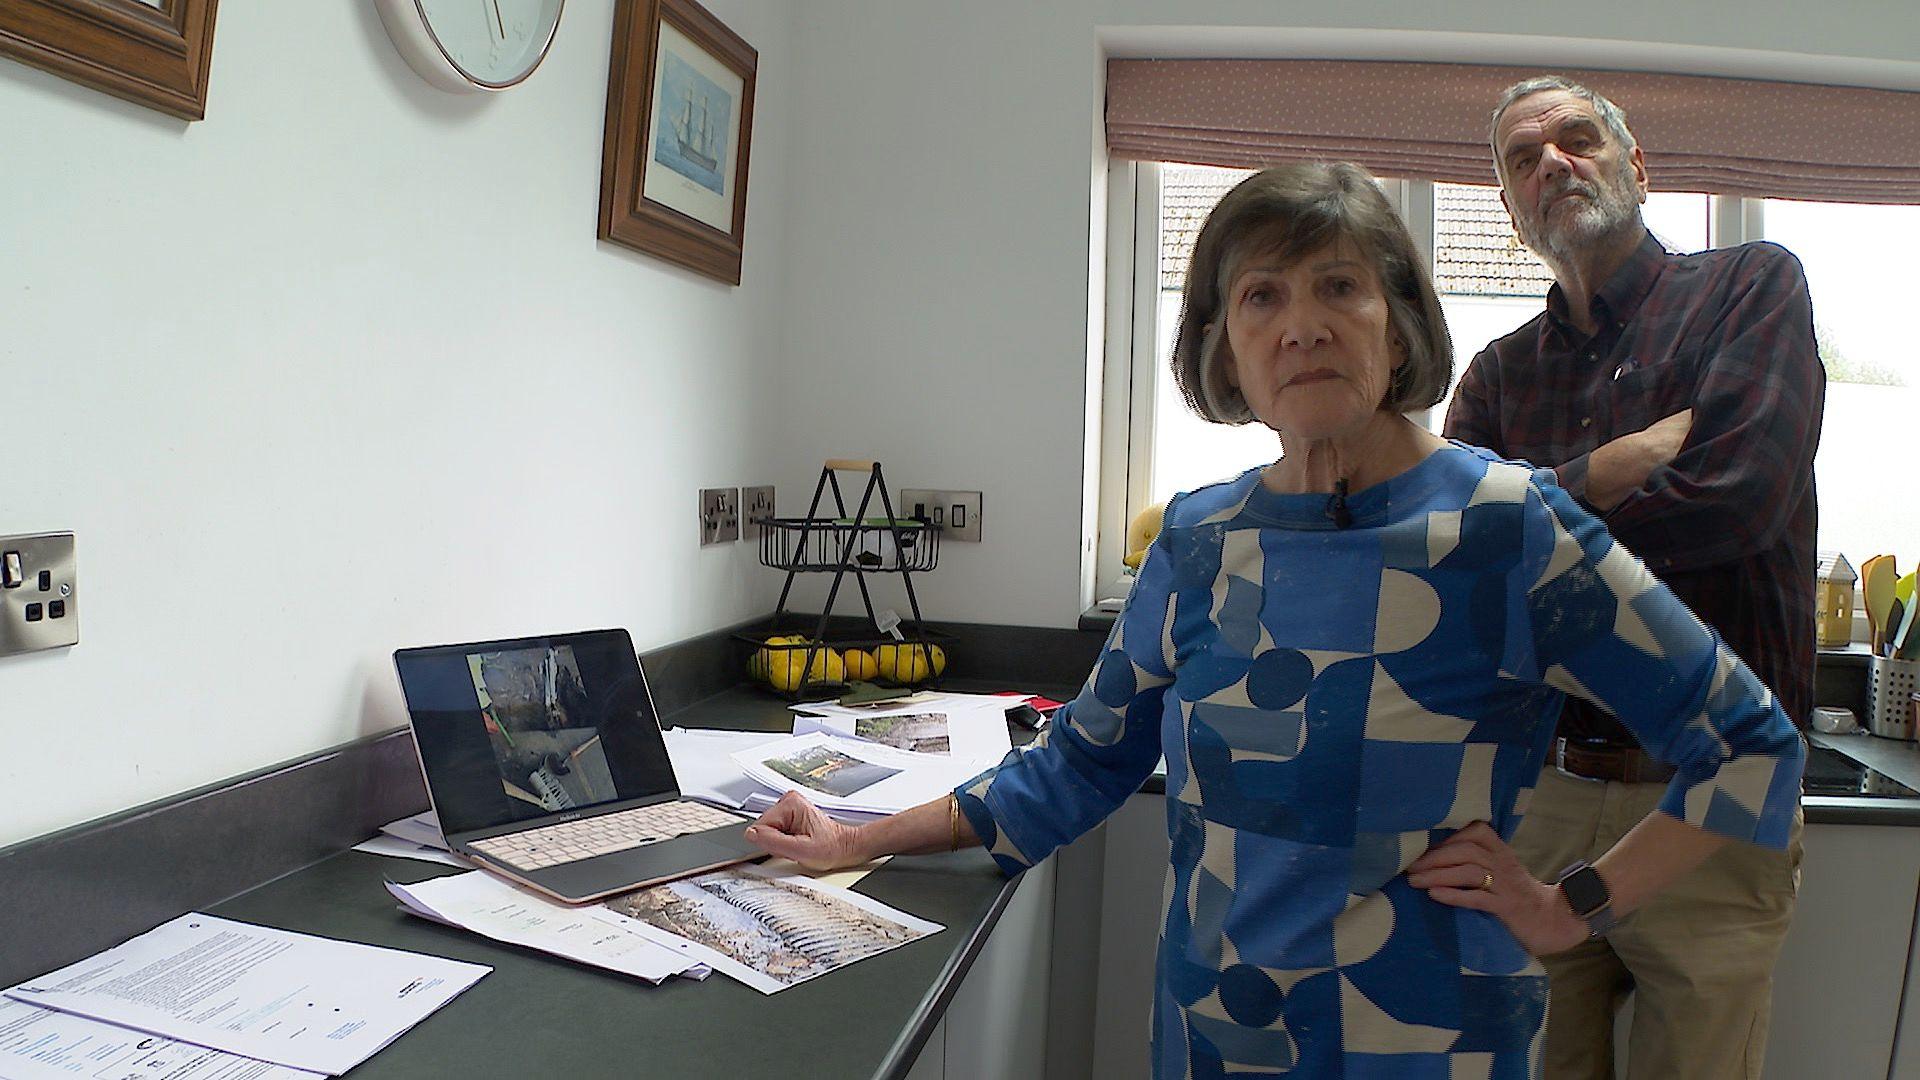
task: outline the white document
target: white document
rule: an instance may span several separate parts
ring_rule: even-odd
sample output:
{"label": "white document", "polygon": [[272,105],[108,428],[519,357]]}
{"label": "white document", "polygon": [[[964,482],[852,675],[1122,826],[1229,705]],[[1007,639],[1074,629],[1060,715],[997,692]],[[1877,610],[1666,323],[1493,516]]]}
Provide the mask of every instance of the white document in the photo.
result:
{"label": "white document", "polygon": [[964,705],[931,708],[918,712],[889,712],[876,715],[810,715],[797,712],[794,722],[794,734],[821,731],[852,737],[907,751],[973,762],[979,772],[1004,757],[1012,749],[1003,707]]}
{"label": "white document", "polygon": [[[816,804],[818,809],[834,820],[853,825],[868,824],[888,816],[890,812],[853,810]],[[765,813],[774,806],[781,796],[770,791],[762,791],[748,797],[741,810],[756,817]]]}
{"label": "white document", "polygon": [[491,968],[413,953],[262,927],[191,912],[105,952],[7,990],[8,997],[265,1061],[328,1074],[343,1073],[372,1055],[489,972]]}
{"label": "white document", "polygon": [[354,846],[353,850],[391,857],[405,858],[445,865],[471,867],[470,863],[453,855],[443,847],[422,845],[388,834],[381,834]]}
{"label": "white document", "polygon": [[204,1080],[320,1080],[325,1074],[287,1067],[169,1039],[0,996],[0,1075],[11,1080]]}
{"label": "white document", "polygon": [[980,771],[973,761],[906,752],[877,744],[814,731],[733,754],[745,774],[777,791],[798,790],[818,806],[872,812],[896,812],[942,796]]}
{"label": "white document", "polygon": [[629,924],[598,905],[577,907],[559,904],[481,871],[435,878],[407,886],[388,881],[386,888],[412,912],[497,940],[541,951],[577,962],[625,974],[657,984],[694,966],[697,962],[634,931]]}
{"label": "white document", "polygon": [[682,797],[705,801],[736,809],[741,808],[750,795],[766,789],[744,774],[732,755],[736,751],[751,748],[784,737],[776,733],[702,729],[670,728],[662,733]]}
{"label": "white document", "polygon": [[381,827],[382,833],[423,846],[447,850],[446,845],[435,811],[430,810],[389,823]]}
{"label": "white document", "polygon": [[753,866],[738,866],[643,889],[605,902],[608,910],[630,918],[637,930],[768,995],[944,929],[941,925],[908,915],[868,897],[803,877],[771,874]]}
{"label": "white document", "polygon": [[882,856],[868,863],[846,869],[815,871],[809,870],[790,860],[782,858],[771,858],[757,865],[760,873],[778,877],[806,877],[821,885],[831,888],[849,889],[874,870],[888,862],[893,856]]}

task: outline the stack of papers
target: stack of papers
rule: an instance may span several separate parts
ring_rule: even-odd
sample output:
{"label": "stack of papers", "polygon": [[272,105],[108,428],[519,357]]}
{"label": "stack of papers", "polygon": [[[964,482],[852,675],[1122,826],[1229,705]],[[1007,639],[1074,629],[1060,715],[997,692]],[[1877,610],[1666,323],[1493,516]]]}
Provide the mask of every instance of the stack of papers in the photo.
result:
{"label": "stack of papers", "polygon": [[[74,1064],[86,1063],[89,1076],[266,1076],[337,1075],[353,1068],[487,974],[491,968],[407,952],[305,935],[190,913],[96,956],[6,990],[6,997],[32,1010],[8,1009],[15,1022],[0,1021],[0,1067],[8,1076],[29,1075],[16,1059],[20,1030],[41,1032],[26,1044],[26,1059],[46,1064],[40,1044],[56,1039],[69,1076]],[[92,1071],[103,1060],[119,1071]],[[68,1016],[49,1017],[39,1010],[55,1010]]]}
{"label": "stack of papers", "polygon": [[413,816],[400,819],[382,826],[381,832],[398,840],[445,851],[447,847],[435,811],[429,810]]}
{"label": "stack of papers", "polygon": [[732,753],[784,738],[778,733],[676,728],[662,732],[678,785],[684,797],[734,809],[743,809],[749,797],[763,788],[741,771],[732,759]]}
{"label": "stack of papers", "polygon": [[604,908],[629,922],[634,930],[693,960],[698,960],[761,992],[771,994],[942,930],[942,926],[907,914],[866,896],[797,874],[779,873],[759,866],[737,866],[639,890],[607,901]]}
{"label": "stack of papers", "polygon": [[326,1074],[276,1065],[38,1006],[0,996],[0,1075],[16,1080],[73,1080],[75,1076],[98,1080],[321,1080]]}
{"label": "stack of papers", "polygon": [[764,993],[772,993],[944,928],[788,867],[739,866],[642,889],[600,903],[576,907],[559,904],[480,871],[405,885],[389,882],[386,887],[413,914],[578,962],[659,983],[674,975],[703,980],[715,969]]}
{"label": "stack of papers", "polygon": [[1009,698],[968,695],[926,695],[940,700],[853,707],[826,703],[796,707],[794,734],[825,731],[914,752],[964,760],[975,764],[976,773],[1003,759],[1011,747],[1006,718]]}
{"label": "stack of papers", "polygon": [[412,914],[477,933],[492,939],[541,951],[592,966],[636,977],[656,985],[675,974],[703,980],[711,971],[707,966],[634,931],[628,920],[599,905],[573,906],[561,904],[480,870],[469,873],[439,877],[407,886],[389,881],[385,886]]}
{"label": "stack of papers", "polygon": [[773,792],[799,791],[821,809],[864,815],[885,815],[941,797],[980,771],[974,760],[904,751],[876,743],[817,731],[734,753],[733,757],[744,773]]}
{"label": "stack of papers", "polygon": [[[906,778],[857,797],[841,797],[818,786],[800,783],[767,763],[771,757],[797,749],[792,738],[767,733],[675,728],[663,733],[683,796],[755,814],[764,813],[787,790],[800,790],[832,817],[855,824],[873,820],[937,797],[999,761],[1010,749],[1005,710],[1022,696],[921,692],[906,700],[866,706],[842,706],[832,701],[794,704],[793,736],[824,734],[854,745],[848,754],[886,757],[885,767],[908,774]],[[755,757],[754,750],[778,745],[780,752]]]}
{"label": "stack of papers", "polygon": [[405,858],[463,867],[470,864],[451,854],[442,836],[436,814],[431,810],[383,825],[380,834],[357,845],[352,849],[380,855]]}

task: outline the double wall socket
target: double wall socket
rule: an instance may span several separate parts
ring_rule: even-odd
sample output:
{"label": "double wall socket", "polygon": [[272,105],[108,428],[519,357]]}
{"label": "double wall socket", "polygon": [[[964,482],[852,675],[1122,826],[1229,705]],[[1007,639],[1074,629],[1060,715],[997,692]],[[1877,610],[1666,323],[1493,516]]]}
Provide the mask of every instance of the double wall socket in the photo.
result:
{"label": "double wall socket", "polygon": [[895,510],[904,516],[927,521],[942,531],[942,541],[981,541],[982,493],[977,491],[960,491],[921,489],[901,489],[900,504]]}
{"label": "double wall socket", "polygon": [[719,488],[715,489],[700,489],[700,542],[702,546],[737,541],[740,535],[739,488]]}
{"label": "double wall socket", "polygon": [[79,618],[75,560],[75,539],[72,533],[0,536],[0,656],[75,645],[79,639]]}
{"label": "double wall socket", "polygon": [[775,487],[771,485],[743,487],[741,493],[742,520],[750,527],[760,518],[771,518],[776,515],[775,500]]}

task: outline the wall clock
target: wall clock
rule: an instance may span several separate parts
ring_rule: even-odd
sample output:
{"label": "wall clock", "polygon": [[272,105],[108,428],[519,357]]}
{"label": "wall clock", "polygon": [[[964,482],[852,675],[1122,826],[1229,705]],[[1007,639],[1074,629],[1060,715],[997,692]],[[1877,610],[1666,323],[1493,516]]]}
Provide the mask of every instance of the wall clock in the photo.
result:
{"label": "wall clock", "polygon": [[556,32],[564,0],[376,0],[378,11],[395,46],[411,67],[432,85],[451,92],[500,91],[526,80],[544,59]]}

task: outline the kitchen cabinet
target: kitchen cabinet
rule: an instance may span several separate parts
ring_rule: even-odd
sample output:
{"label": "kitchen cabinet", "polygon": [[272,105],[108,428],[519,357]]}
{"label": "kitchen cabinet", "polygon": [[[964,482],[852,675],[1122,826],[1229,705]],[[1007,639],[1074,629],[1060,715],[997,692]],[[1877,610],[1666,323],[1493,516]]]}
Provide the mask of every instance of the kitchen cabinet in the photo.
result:
{"label": "kitchen cabinet", "polygon": [[1044,1075],[1047,1049],[1046,1008],[1049,986],[1048,964],[1055,907],[1055,863],[1048,861],[1026,873],[945,1010],[945,1015],[919,1052],[904,1080],[967,1080],[979,1077],[1038,1077]]}
{"label": "kitchen cabinet", "polygon": [[[1801,886],[1795,917],[1776,968],[1771,1030],[1764,1072],[1765,1080],[1800,1080],[1807,1077],[1920,1077],[1920,1007],[1909,1001],[1903,1018],[1901,998],[1911,964],[1916,895],[1920,888],[1920,826],[1807,824]],[[1904,1026],[1907,1051],[1889,1074],[1896,1032]]]}

